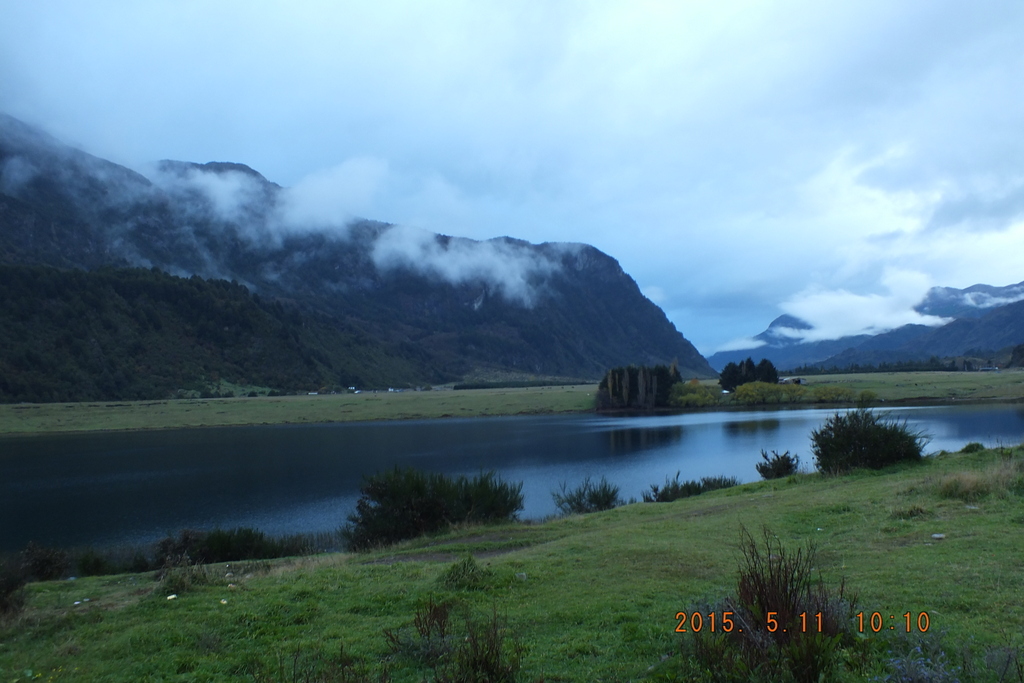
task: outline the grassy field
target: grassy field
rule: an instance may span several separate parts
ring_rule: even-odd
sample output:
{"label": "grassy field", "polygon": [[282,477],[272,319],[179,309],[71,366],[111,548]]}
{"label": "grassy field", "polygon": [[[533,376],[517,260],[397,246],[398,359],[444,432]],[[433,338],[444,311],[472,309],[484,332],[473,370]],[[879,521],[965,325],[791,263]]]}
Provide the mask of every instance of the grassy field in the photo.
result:
{"label": "grassy field", "polygon": [[873,391],[886,401],[1015,400],[1024,399],[1024,370],[1019,368],[994,372],[927,372],[847,374],[806,376],[808,386],[831,385],[849,388],[859,394],[863,390]]}
{"label": "grassy field", "polygon": [[569,412],[593,409],[594,384],[569,386],[468,390],[464,391],[390,392],[312,396],[172,400],[156,401],[0,405],[0,434],[25,434],[82,431],[148,429],[264,424],[311,423],[392,419],[415,419]]}
{"label": "grassy field", "polygon": [[[592,411],[596,385],[568,385],[545,387],[390,393],[386,392],[338,395],[116,402],[0,405],[0,434],[30,434],[83,431],[149,429],[265,424],[310,423],[391,419],[416,419]],[[858,394],[864,390],[874,391],[882,401],[903,403],[972,400],[1024,400],[1024,369],[994,373],[930,372],[829,375],[807,377],[808,387],[826,385],[848,387]],[[704,383],[716,386],[710,379]]]}
{"label": "grassy field", "polygon": [[[542,523],[468,528],[369,554],[343,554],[208,568],[210,582],[168,599],[169,590],[148,573],[30,584],[28,610],[0,629],[0,681],[205,681],[254,680],[248,673],[275,670],[282,661],[286,675],[265,680],[299,680],[287,672],[340,650],[373,664],[388,660],[394,681],[428,680],[431,671],[412,657],[389,654],[382,631],[407,627],[428,601],[452,601],[473,615],[500,614],[525,646],[521,680],[580,681],[673,680],[682,660],[678,653],[687,635],[674,633],[676,615],[734,591],[741,526],[757,533],[766,523],[788,549],[817,545],[817,567],[832,586],[844,576],[864,612],[884,614],[884,633],[866,638],[899,639],[904,612],[930,614],[927,642],[943,641],[950,652],[970,644],[977,658],[1000,647],[1024,648],[1024,449],[932,456],[922,464],[832,478],[811,474],[736,487],[666,504],[638,503],[604,513],[556,519]],[[452,588],[440,582],[445,571],[469,552],[490,573],[477,588]],[[887,656],[883,647],[867,662],[850,658],[838,680],[865,680],[876,674]]]}

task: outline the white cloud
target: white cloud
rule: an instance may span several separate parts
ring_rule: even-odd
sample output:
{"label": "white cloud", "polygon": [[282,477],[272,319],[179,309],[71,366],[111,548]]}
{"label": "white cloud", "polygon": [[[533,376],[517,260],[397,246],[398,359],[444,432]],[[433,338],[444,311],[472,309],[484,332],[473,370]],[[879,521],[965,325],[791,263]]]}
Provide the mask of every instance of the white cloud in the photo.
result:
{"label": "white cloud", "polygon": [[813,329],[798,331],[804,341],[825,340],[860,334],[878,334],[909,324],[937,326],[950,321],[936,316],[923,315],[913,310],[914,306],[921,302],[931,285],[927,275],[911,271],[888,270],[881,280],[888,291],[883,294],[858,294],[843,290],[823,290],[816,288],[806,289],[780,305],[782,310],[811,324]]}
{"label": "white cloud", "polygon": [[760,347],[766,345],[765,341],[749,337],[739,337],[731,340],[715,348],[714,351],[717,352],[739,350],[755,349]]}
{"label": "white cloud", "polygon": [[372,257],[378,269],[405,268],[455,284],[478,281],[490,286],[507,299],[528,306],[532,305],[544,277],[557,268],[557,264],[546,258],[537,256],[527,248],[513,241],[498,239],[479,242],[463,238],[439,236],[421,229],[405,226],[392,226],[379,236],[373,246]]}
{"label": "white cloud", "polygon": [[281,193],[278,217],[286,228],[306,230],[324,228],[340,228],[355,217],[379,218],[369,213],[375,207],[373,202],[388,178],[389,168],[386,160],[370,157],[358,157],[349,159],[332,168],[312,173]]}

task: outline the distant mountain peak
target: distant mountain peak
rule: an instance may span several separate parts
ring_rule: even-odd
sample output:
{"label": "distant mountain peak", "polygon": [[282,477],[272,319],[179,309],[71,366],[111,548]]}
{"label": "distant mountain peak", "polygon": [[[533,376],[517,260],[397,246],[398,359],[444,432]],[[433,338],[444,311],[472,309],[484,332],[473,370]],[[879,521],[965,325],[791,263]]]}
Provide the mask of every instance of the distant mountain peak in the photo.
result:
{"label": "distant mountain peak", "polygon": [[158,171],[184,177],[190,171],[196,171],[221,175],[232,173],[239,173],[257,180],[263,184],[278,186],[270,181],[257,171],[245,164],[233,162],[215,162],[200,163],[165,159],[158,162],[157,167]]}
{"label": "distant mountain peak", "polygon": [[813,329],[813,326],[805,321],[789,314],[783,314],[772,321],[769,325],[766,331],[781,328],[800,330],[808,330]]}

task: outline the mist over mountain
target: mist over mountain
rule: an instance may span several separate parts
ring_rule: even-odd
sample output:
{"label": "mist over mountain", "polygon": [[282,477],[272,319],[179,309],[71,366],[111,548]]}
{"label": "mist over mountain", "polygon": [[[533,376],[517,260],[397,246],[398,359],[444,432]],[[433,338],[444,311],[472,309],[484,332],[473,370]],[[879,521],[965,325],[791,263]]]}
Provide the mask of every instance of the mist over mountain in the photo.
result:
{"label": "mist over mountain", "polygon": [[398,384],[433,377],[434,381],[505,373],[595,379],[613,365],[678,362],[682,376],[713,377],[712,368],[611,257],[588,245],[557,243],[532,244],[506,237],[477,241],[349,216],[324,188],[315,185],[283,188],[242,163],[198,163],[164,160],[139,173],[72,148],[11,117],[0,115],[0,262],[79,269],[107,266],[157,268],[173,275],[234,280],[260,295],[331,321],[365,343],[378,344],[383,356],[420,359],[418,377],[408,377],[408,364],[393,372],[382,368],[364,374]]}
{"label": "mist over mountain", "polygon": [[747,357],[768,358],[781,369],[812,365],[844,367],[852,365],[872,365],[953,357],[976,351],[993,352],[1024,342],[1024,282],[1002,287],[979,284],[963,289],[934,286],[914,309],[919,313],[945,319],[945,324],[933,327],[916,324],[905,325],[882,333],[857,335],[822,341],[804,341],[802,332],[813,328],[809,324],[786,314],[773,321],[765,331],[752,338],[761,344],[747,348],[718,352],[709,357],[709,363],[717,369]]}

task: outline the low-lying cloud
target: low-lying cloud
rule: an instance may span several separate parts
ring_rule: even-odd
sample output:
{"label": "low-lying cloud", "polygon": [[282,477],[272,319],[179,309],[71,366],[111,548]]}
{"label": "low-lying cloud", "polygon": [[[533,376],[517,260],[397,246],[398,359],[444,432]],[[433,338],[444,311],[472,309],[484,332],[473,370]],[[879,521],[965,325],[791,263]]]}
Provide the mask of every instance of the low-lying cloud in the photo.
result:
{"label": "low-lying cloud", "polygon": [[812,342],[862,334],[879,334],[909,324],[937,326],[949,323],[949,319],[920,313],[913,308],[923,300],[931,286],[928,276],[918,272],[889,270],[883,275],[882,282],[889,292],[882,294],[858,294],[843,290],[806,289],[781,304],[781,310],[810,324],[812,329],[777,328],[777,333],[803,341]]}
{"label": "low-lying cloud", "polygon": [[374,199],[389,174],[387,161],[371,157],[359,157],[349,159],[334,167],[316,172],[306,176],[295,185],[281,191],[277,207],[276,217],[282,229],[305,231],[312,229],[341,229],[352,220],[359,217],[369,217],[366,213],[372,209]]}
{"label": "low-lying cloud", "polygon": [[404,226],[392,226],[380,235],[372,248],[372,257],[375,264],[381,271],[398,268],[405,268],[430,276],[435,276],[453,284],[481,281],[493,287],[506,298],[526,306],[532,306],[536,299],[538,286],[545,277],[558,267],[555,262],[538,254],[525,244],[503,238],[498,238],[481,242],[457,237],[444,237],[421,229]]}

